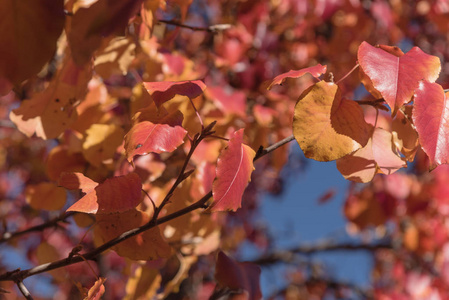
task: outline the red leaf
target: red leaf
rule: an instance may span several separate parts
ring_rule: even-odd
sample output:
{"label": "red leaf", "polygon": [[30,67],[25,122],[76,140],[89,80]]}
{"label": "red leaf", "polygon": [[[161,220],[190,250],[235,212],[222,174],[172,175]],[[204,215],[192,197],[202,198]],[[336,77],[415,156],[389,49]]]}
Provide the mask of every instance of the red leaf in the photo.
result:
{"label": "red leaf", "polygon": [[[116,177],[108,179],[103,183],[92,189],[83,197],[70,207],[67,211],[74,211],[95,214],[109,214],[119,212],[123,212],[135,208],[141,201],[141,193],[142,185],[140,177],[135,173],[129,173],[128,175]],[[88,190],[87,186],[93,186],[92,181],[84,187]]]}
{"label": "red leaf", "polygon": [[247,291],[249,295],[248,300],[262,299],[262,294],[260,288],[260,283],[259,283],[261,271],[260,267],[254,264],[247,262],[238,262],[230,258],[220,250],[217,256],[215,275],[216,280],[220,286],[229,288],[233,290],[242,290]]}
{"label": "red leaf", "polygon": [[449,106],[448,95],[439,84],[422,81],[415,93],[414,106],[412,117],[417,131],[422,148],[429,158],[431,170],[441,164],[449,163]]}
{"label": "red leaf", "polygon": [[189,97],[190,99],[194,99],[202,94],[206,87],[206,85],[200,80],[196,80],[194,81],[187,81],[171,82],[167,81],[161,82],[143,82],[144,86],[152,97],[154,101],[158,107],[164,103],[170,100],[177,95],[181,95]]}
{"label": "red leaf", "polygon": [[98,183],[80,173],[62,173],[58,181],[58,185],[70,190],[81,189],[83,193],[87,193],[91,192],[94,188],[98,186]]}
{"label": "red leaf", "polygon": [[297,78],[302,76],[306,74],[307,73],[311,74],[313,77],[317,78],[319,77],[326,72],[328,66],[319,64],[318,65],[311,67],[305,68],[298,70],[291,70],[288,72],[279,75],[275,77],[271,83],[267,88],[269,90],[275,85],[282,84],[286,78]]}
{"label": "red leaf", "polygon": [[243,129],[236,131],[230,140],[227,148],[222,151],[217,161],[216,176],[212,189],[214,200],[210,207],[212,212],[230,210],[236,211],[240,207],[243,193],[251,177],[251,174],[254,169],[253,160],[255,156],[255,152],[248,146],[243,144]]}
{"label": "red leaf", "polygon": [[125,149],[127,158],[130,163],[135,155],[144,155],[152,152],[157,153],[174,151],[178,146],[182,144],[187,131],[183,128],[179,126],[172,126],[165,124],[154,124],[148,121],[144,121],[133,126],[125,137]]}
{"label": "red leaf", "polygon": [[396,51],[394,55],[379,48],[374,47],[365,42],[360,45],[358,52],[358,61],[363,71],[370,79],[375,89],[380,92],[382,96],[390,107],[393,115],[404,104],[409,102],[414,94],[414,90],[418,87],[420,80],[424,79],[433,82],[437,79],[441,68],[439,57],[429,55],[425,53],[417,47],[412,48],[409,52],[399,57],[400,52]]}
{"label": "red leaf", "polygon": [[246,96],[244,92],[240,91],[234,91],[229,87],[216,86],[214,87],[210,87],[207,89],[207,93],[210,97],[215,103],[218,108],[226,114],[234,114],[242,117],[246,117]]}

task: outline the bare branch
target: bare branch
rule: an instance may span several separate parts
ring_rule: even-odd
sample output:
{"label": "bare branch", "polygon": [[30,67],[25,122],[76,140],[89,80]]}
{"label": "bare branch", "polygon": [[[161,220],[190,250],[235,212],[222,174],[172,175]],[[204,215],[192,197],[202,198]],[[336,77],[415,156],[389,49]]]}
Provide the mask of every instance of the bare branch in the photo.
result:
{"label": "bare branch", "polygon": [[33,300],[33,298],[28,290],[22,281],[18,281],[17,284],[18,288],[24,297],[29,300]]}

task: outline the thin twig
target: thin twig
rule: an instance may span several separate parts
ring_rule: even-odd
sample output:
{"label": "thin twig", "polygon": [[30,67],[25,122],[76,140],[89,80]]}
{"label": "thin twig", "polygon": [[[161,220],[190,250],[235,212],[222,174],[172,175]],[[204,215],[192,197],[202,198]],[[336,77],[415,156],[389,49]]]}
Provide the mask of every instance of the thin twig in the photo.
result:
{"label": "thin twig", "polygon": [[208,32],[215,33],[219,31],[223,31],[228,29],[232,27],[232,25],[230,24],[221,24],[213,25],[206,27],[200,27],[183,24],[177,21],[173,20],[158,20],[159,23],[164,23],[169,25],[173,25],[179,27],[186,28],[195,31],[204,31]]}
{"label": "thin twig", "polygon": [[354,71],[359,67],[359,66],[358,62],[348,73],[335,83],[338,85],[341,81],[343,81],[345,79]]}
{"label": "thin twig", "polygon": [[[22,270],[18,269],[4,273],[0,275],[0,281],[20,281],[31,276],[74,264],[83,261],[83,259],[92,260],[100,254],[116,245],[132,237],[157,226],[163,224],[200,208],[207,208],[206,202],[212,197],[212,191],[210,191],[196,202],[186,207],[168,215],[159,218],[154,222],[150,222],[139,227],[130,230],[123,233],[119,236],[88,252],[82,254],[83,258],[79,255],[75,255],[56,261],[39,265],[30,269]],[[254,161],[275,150],[285,144],[294,139],[293,135],[265,149],[259,150],[254,159]]]}
{"label": "thin twig", "polygon": [[69,213],[65,213],[60,216],[50,220],[42,224],[31,227],[22,231],[12,232],[7,232],[3,233],[0,239],[0,244],[8,241],[16,237],[29,233],[34,232],[38,232],[50,227],[57,227],[59,222],[64,222],[66,219],[75,214],[75,212],[67,212]]}
{"label": "thin twig", "polygon": [[29,300],[33,300],[33,298],[28,290],[22,281],[18,281],[17,284],[18,288],[24,297]]}

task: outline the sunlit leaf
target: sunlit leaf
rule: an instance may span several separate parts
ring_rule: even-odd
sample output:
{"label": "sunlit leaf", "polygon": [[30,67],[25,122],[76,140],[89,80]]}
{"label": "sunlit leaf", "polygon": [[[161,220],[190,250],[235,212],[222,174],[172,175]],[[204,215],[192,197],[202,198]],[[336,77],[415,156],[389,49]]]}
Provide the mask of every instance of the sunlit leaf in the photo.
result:
{"label": "sunlit leaf", "polygon": [[[87,190],[87,194],[71,206],[67,211],[74,211],[95,214],[108,214],[112,213],[123,212],[135,207],[141,202],[141,194],[142,184],[139,176],[135,173],[129,173],[128,175],[115,177],[108,179],[103,183],[90,190],[88,189],[93,186],[92,182],[85,181],[81,176],[76,176],[86,184],[80,185],[80,188]],[[69,179],[67,179],[67,184],[70,185]]]}
{"label": "sunlit leaf", "polygon": [[358,61],[363,71],[370,79],[374,87],[382,96],[390,107],[394,116],[398,108],[412,99],[415,89],[418,88],[419,81],[424,79],[430,82],[434,82],[438,77],[441,67],[439,58],[425,53],[417,47],[413,48],[403,56],[402,52],[390,50],[392,48],[385,48],[388,52],[380,48],[373,47],[364,41],[360,46],[358,52]]}
{"label": "sunlit leaf", "polygon": [[421,81],[415,93],[413,114],[412,117],[419,136],[419,141],[424,151],[430,159],[430,168],[432,169],[441,164],[449,163],[449,108],[448,93],[445,94],[443,88],[438,84]]}
{"label": "sunlit leaf", "polygon": [[102,296],[105,292],[104,282],[106,281],[106,278],[101,277],[97,280],[96,280],[94,285],[89,289],[88,294],[86,298],[83,299],[87,300],[100,300]]}
{"label": "sunlit leaf", "polygon": [[313,77],[318,78],[325,73],[326,73],[327,67],[328,66],[324,65],[318,64],[318,65],[311,67],[305,68],[298,70],[291,70],[288,72],[279,75],[275,77],[271,83],[267,88],[268,90],[272,88],[274,85],[278,85],[283,83],[284,82],[286,78],[297,78],[302,76],[308,73],[313,76]]}
{"label": "sunlit leaf", "polygon": [[177,95],[181,95],[186,96],[191,99],[193,99],[201,95],[206,88],[206,85],[200,80],[196,80],[194,81],[185,81],[171,82],[167,81],[159,82],[143,82],[144,86],[152,97],[154,101],[158,107],[164,103],[170,100]]}
{"label": "sunlit leaf", "polygon": [[356,102],[341,98],[341,93],[337,85],[333,83],[321,81],[307,89],[300,97],[295,107],[295,112],[293,122],[293,133],[305,156],[320,161],[331,161],[340,158],[365,146],[372,132],[372,127],[365,122],[362,109]]}
{"label": "sunlit leaf", "polygon": [[58,184],[63,187],[67,189],[72,190],[81,189],[83,193],[88,193],[94,190],[98,185],[98,183],[80,173],[62,173],[58,181]]}
{"label": "sunlit leaf", "polygon": [[178,146],[182,144],[187,131],[182,126],[172,126],[165,124],[154,124],[148,121],[144,121],[134,125],[125,137],[125,148],[127,159],[131,162],[134,156],[147,154],[151,152],[157,153],[174,151]]}
{"label": "sunlit leaf", "polygon": [[229,142],[227,148],[222,151],[218,159],[216,171],[216,178],[213,184],[212,190],[213,194],[213,202],[210,208],[211,211],[220,211],[231,210],[236,211],[241,205],[242,197],[243,193],[251,178],[251,174],[254,169],[253,160],[255,156],[255,152],[248,146],[243,143],[243,128],[234,133]]}
{"label": "sunlit leaf", "polygon": [[83,150],[82,152],[87,161],[93,165],[99,167],[103,163],[112,162],[112,159],[117,150],[117,147],[121,145],[123,140],[124,132],[120,127],[113,124],[93,124],[86,132],[86,136],[82,146]]}

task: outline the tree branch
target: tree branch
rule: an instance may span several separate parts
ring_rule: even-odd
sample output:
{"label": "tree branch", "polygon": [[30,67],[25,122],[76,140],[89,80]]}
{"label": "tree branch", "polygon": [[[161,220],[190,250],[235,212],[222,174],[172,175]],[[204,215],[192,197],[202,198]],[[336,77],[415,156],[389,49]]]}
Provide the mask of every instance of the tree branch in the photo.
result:
{"label": "tree branch", "polygon": [[232,25],[230,24],[221,24],[213,25],[206,27],[200,27],[183,24],[177,21],[173,20],[158,20],[159,23],[162,23],[175,26],[189,29],[195,31],[204,31],[213,33],[217,33],[219,31],[223,31],[228,29],[232,27]]}
{"label": "tree branch", "polygon": [[18,281],[17,284],[18,288],[24,297],[29,300],[33,300],[33,298],[28,290],[22,281]]}
{"label": "tree branch", "polygon": [[3,233],[0,239],[0,244],[6,242],[7,242],[12,239],[28,233],[34,232],[38,232],[50,227],[57,227],[59,222],[64,222],[66,219],[75,214],[75,212],[69,212],[61,215],[44,223],[29,228],[22,231],[10,232],[7,231]]}
{"label": "tree branch", "polygon": [[308,255],[321,252],[336,251],[373,251],[381,249],[392,249],[393,247],[390,241],[386,241],[373,244],[365,244],[343,243],[337,243],[330,241],[325,242],[312,245],[303,245],[286,250],[282,250],[274,251],[268,254],[262,256],[250,262],[261,265],[269,265],[281,262],[288,263],[295,263],[297,260],[297,255]]}
{"label": "tree branch", "polygon": [[[170,221],[200,208],[207,208],[206,202],[212,197],[212,191],[210,191],[198,201],[180,210],[168,215],[159,218],[155,221],[133,229],[123,233],[119,236],[88,252],[81,255],[73,256],[68,256],[67,258],[52,262],[43,264],[26,270],[22,270],[18,269],[4,273],[0,275],[0,281],[12,281],[19,282],[26,278],[34,275],[81,262],[85,259],[88,260],[93,260],[98,255],[123,241],[152,228],[156,227],[156,226]],[[295,138],[291,136],[265,149],[259,149],[254,161],[284,145]]]}

